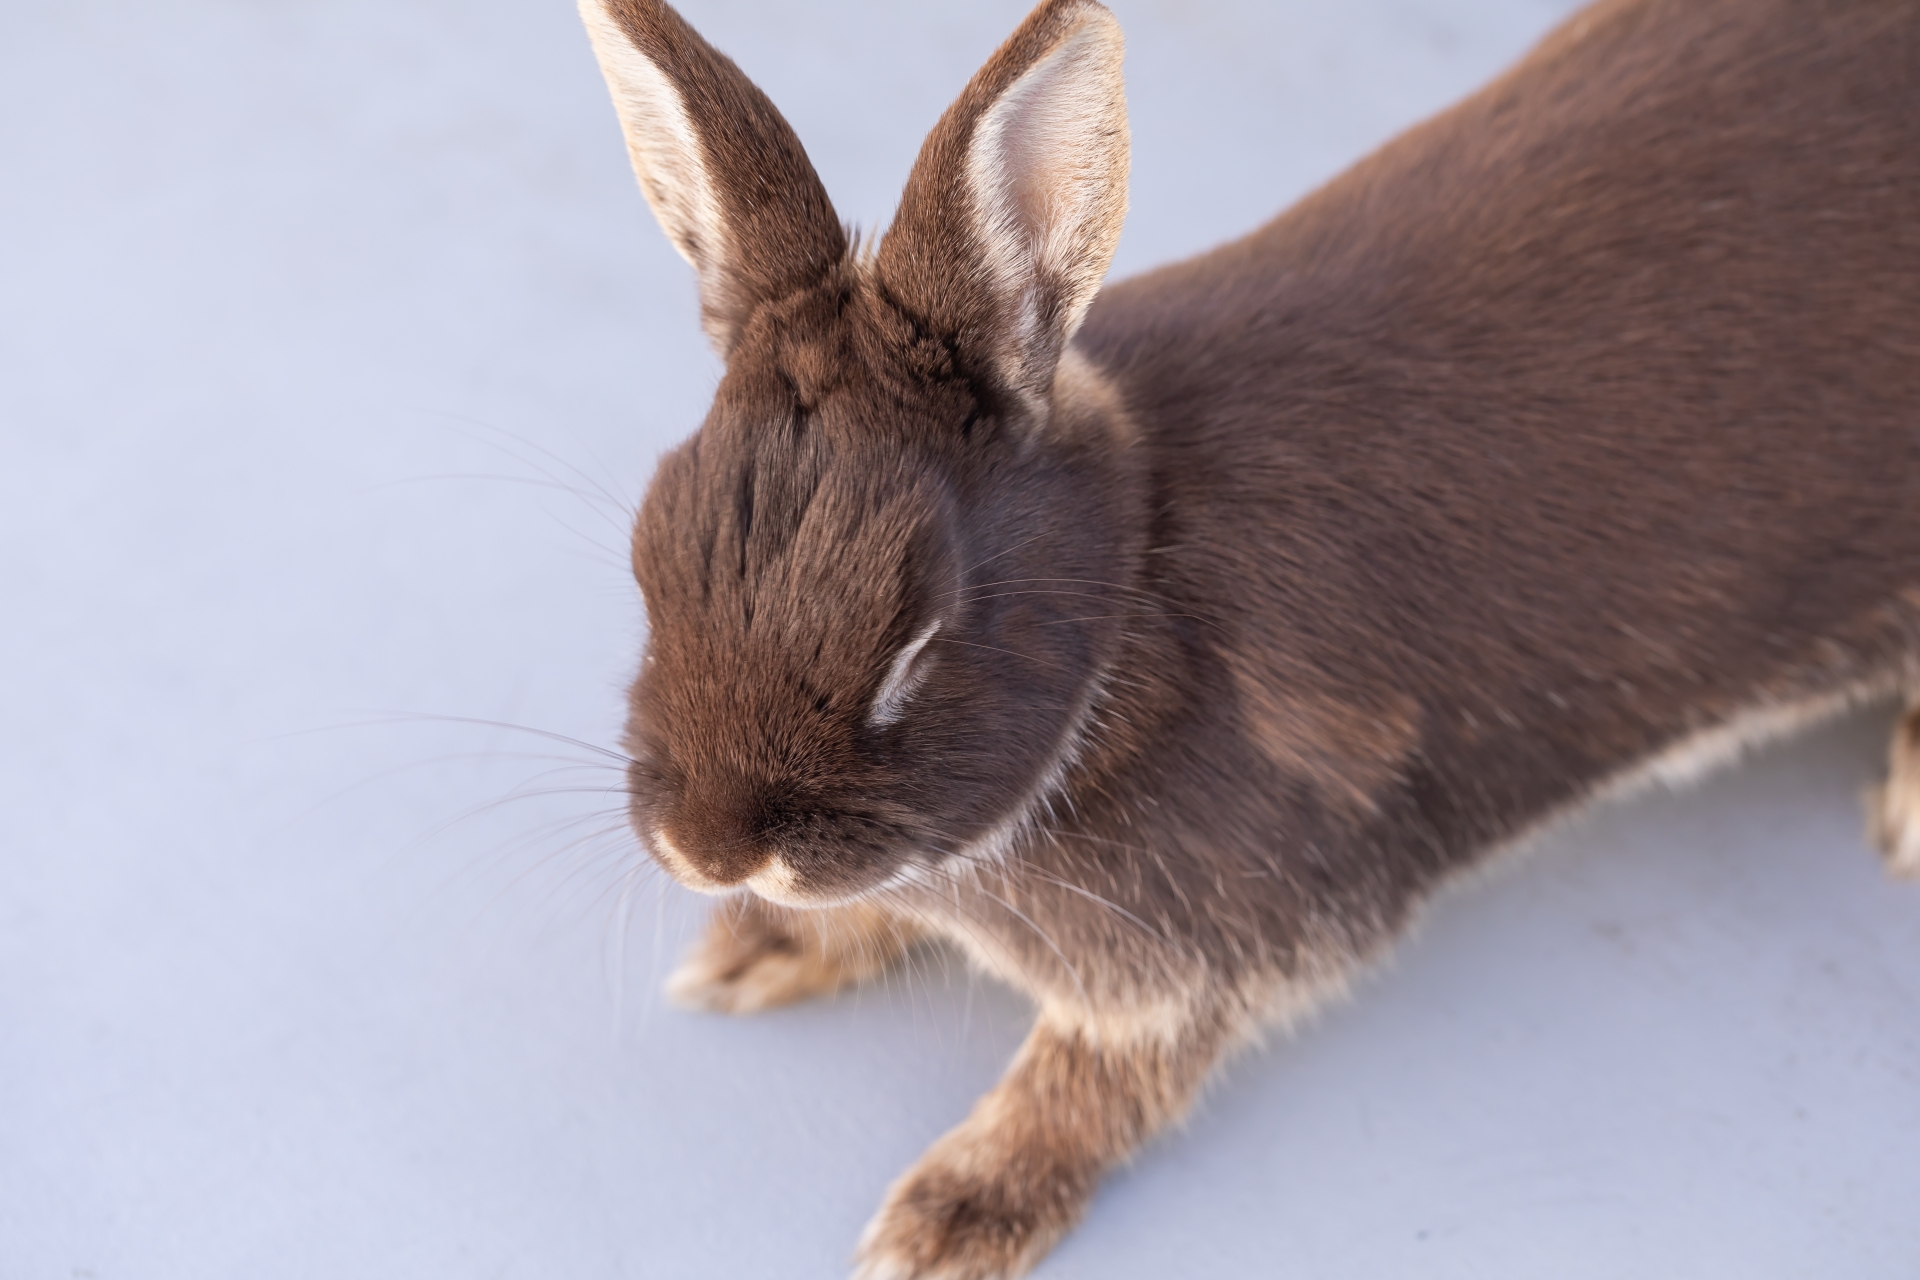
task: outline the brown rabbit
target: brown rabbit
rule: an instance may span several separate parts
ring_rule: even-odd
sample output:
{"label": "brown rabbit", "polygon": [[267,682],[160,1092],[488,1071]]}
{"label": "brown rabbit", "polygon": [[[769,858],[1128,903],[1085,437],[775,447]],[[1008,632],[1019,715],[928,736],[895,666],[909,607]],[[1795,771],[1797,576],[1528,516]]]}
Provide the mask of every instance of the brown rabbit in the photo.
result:
{"label": "brown rabbit", "polygon": [[[679,881],[728,897],[671,988],[686,1003],[743,1012],[831,990],[875,973],[921,936],[944,937],[1037,1001],[1037,1024],[1001,1083],[894,1185],[858,1249],[862,1277],[1004,1277],[1025,1272],[1079,1216],[1103,1173],[1184,1112],[1222,1054],[1338,992],[1446,880],[1597,794],[1686,773],[1865,698],[1920,688],[1920,0],[1611,0],[1574,17],[1515,70],[1234,244],[1102,290],[1125,210],[1128,149],[1118,24],[1094,0],[1046,0],[1001,47],[932,131],[878,248],[854,247],[788,125],[741,73],[658,0],[582,0],[645,196],[700,278],[704,324],[728,365],[704,427],[660,464],[633,537],[651,639],[631,696],[632,818],[641,839]],[[1895,871],[1920,873],[1920,711],[1903,723],[1873,825]]]}

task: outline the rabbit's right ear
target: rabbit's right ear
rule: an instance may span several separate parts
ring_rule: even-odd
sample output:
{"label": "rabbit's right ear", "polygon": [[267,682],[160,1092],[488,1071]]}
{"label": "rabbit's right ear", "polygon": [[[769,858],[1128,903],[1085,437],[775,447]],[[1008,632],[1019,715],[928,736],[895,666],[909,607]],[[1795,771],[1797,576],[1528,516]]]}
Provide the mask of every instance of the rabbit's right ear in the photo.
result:
{"label": "rabbit's right ear", "polygon": [[1044,0],[1001,46],[940,120],[922,147],[894,221],[875,257],[880,280],[893,298],[1032,408],[1046,405],[1056,364],[1102,284],[1118,241],[1126,210],[1129,143],[1122,75],[1123,38],[1116,19],[1096,0]]}
{"label": "rabbit's right ear", "polygon": [[640,186],[667,235],[699,275],[703,325],[723,356],[730,350],[747,318],[761,302],[784,295],[817,279],[847,255],[847,239],[805,151],[782,116],[731,60],[712,48],[671,8],[658,0],[579,0],[579,8],[611,93]]}

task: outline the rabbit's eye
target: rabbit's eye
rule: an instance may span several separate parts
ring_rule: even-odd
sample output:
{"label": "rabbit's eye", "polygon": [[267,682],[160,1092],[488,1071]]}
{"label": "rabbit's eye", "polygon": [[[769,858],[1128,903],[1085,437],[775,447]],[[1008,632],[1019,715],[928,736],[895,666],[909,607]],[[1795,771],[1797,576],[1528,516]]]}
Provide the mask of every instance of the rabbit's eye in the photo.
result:
{"label": "rabbit's eye", "polygon": [[870,726],[880,727],[890,725],[898,721],[904,711],[905,704],[917,688],[924,675],[925,664],[915,662],[941,625],[937,619],[902,648],[895,657],[875,697],[867,718]]}

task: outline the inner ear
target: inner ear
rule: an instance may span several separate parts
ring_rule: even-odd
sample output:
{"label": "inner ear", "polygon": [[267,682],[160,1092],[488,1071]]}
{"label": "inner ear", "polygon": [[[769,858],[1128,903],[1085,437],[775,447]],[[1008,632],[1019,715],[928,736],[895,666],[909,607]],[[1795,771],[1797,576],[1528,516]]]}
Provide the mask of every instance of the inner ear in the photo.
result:
{"label": "inner ear", "polygon": [[906,186],[900,210],[875,259],[888,291],[929,327],[956,341],[965,360],[985,365],[1028,404],[1044,409],[1057,360],[1084,317],[1108,269],[1124,222],[1129,148],[1122,75],[1123,37],[1112,15],[1092,0],[1048,0],[1037,8],[979,72],[929,136]]}
{"label": "inner ear", "polygon": [[1126,124],[1116,34],[1109,23],[1088,22],[1025,73],[981,116],[969,150],[967,175],[982,254],[1000,294],[1011,304],[1009,340],[1018,351],[1033,347],[1032,356],[1050,364],[1077,329],[1104,276],[1125,215]]}

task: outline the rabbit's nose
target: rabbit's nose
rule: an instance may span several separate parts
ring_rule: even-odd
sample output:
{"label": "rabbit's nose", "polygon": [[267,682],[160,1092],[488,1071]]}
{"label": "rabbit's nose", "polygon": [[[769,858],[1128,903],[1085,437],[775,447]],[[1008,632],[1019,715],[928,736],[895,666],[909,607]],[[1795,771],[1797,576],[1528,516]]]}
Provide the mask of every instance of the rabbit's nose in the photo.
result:
{"label": "rabbit's nose", "polygon": [[681,823],[671,827],[664,823],[654,828],[651,843],[655,856],[677,880],[698,891],[720,893],[767,871],[777,861],[762,844],[741,832],[731,823]]}
{"label": "rabbit's nose", "polygon": [[706,892],[719,892],[728,886],[709,878],[682,849],[665,827],[654,828],[648,843],[655,857],[677,880],[691,888]]}

